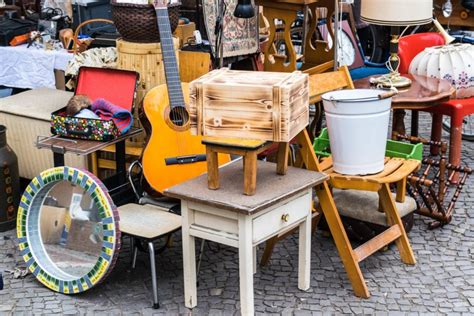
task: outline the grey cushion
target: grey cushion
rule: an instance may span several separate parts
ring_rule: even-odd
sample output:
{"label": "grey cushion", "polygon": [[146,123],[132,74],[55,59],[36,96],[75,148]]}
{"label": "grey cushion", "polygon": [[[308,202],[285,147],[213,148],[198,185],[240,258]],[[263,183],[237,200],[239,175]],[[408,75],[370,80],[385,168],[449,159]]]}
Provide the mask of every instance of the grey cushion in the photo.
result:
{"label": "grey cushion", "polygon": [[3,98],[0,98],[0,112],[36,119],[46,121],[50,121],[51,117],[51,113],[65,106],[69,100],[73,95],[73,93],[60,90],[45,88],[40,88],[27,91],[11,96]]}
{"label": "grey cushion", "polygon": [[[385,213],[378,211],[379,205],[379,195],[375,192],[352,190],[347,190],[333,189],[333,197],[340,215],[384,226],[388,226]],[[396,202],[396,207],[401,218],[417,209],[415,200],[407,195],[405,202],[401,203]]]}

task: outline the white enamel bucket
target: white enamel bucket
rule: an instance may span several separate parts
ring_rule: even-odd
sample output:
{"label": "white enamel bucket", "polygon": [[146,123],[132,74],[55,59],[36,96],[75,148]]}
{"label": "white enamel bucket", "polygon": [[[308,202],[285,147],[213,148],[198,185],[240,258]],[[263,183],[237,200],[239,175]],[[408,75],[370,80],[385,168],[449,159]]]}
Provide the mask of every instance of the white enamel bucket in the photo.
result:
{"label": "white enamel bucket", "polygon": [[334,169],[337,173],[352,175],[362,175],[378,173],[384,169],[384,162],[391,104],[391,98],[396,92],[372,89],[353,89],[336,91],[325,93],[322,97],[326,118]]}

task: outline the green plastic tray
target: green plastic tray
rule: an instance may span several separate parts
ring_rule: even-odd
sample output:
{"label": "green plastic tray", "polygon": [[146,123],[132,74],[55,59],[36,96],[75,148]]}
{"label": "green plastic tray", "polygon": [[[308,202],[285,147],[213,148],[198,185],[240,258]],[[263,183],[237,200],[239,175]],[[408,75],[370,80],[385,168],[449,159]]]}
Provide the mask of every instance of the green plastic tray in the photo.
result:
{"label": "green plastic tray", "polygon": [[[423,143],[414,144],[391,140],[387,140],[386,151],[386,157],[395,157],[407,159],[415,159],[421,161],[422,159],[423,147]],[[331,155],[329,137],[328,132],[326,127],[321,132],[319,136],[314,140],[313,144],[313,148],[315,152],[318,157],[328,157]]]}

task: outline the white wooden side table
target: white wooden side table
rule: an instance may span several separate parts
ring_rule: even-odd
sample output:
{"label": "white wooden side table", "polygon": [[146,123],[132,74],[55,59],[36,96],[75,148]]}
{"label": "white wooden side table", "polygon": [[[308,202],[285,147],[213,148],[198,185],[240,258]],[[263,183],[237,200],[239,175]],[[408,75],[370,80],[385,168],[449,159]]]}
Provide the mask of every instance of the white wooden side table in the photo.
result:
{"label": "white wooden side table", "polygon": [[253,315],[254,308],[253,274],[256,268],[256,246],[274,236],[299,226],[298,288],[302,290],[310,289],[310,275],[312,188],[329,178],[322,173],[289,167],[286,175],[276,175],[275,164],[259,161],[257,167],[257,181],[256,194],[248,197],[242,193],[243,170],[241,161],[237,161],[220,168],[220,190],[210,190],[207,186],[207,175],[205,174],[164,191],[165,195],[181,199],[184,276],[185,306],[192,309],[197,303],[195,244],[196,237],[239,248],[239,267],[241,315]]}

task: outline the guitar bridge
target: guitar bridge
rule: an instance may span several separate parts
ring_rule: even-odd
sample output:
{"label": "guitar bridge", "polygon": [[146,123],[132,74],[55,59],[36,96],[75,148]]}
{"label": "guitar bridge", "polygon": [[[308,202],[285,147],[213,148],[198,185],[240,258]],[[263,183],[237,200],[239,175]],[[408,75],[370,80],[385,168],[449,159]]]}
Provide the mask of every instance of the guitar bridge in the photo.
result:
{"label": "guitar bridge", "polygon": [[165,158],[165,164],[167,165],[186,164],[187,164],[206,161],[206,155],[204,154],[198,154],[200,155],[195,155],[181,156],[169,158]]}

